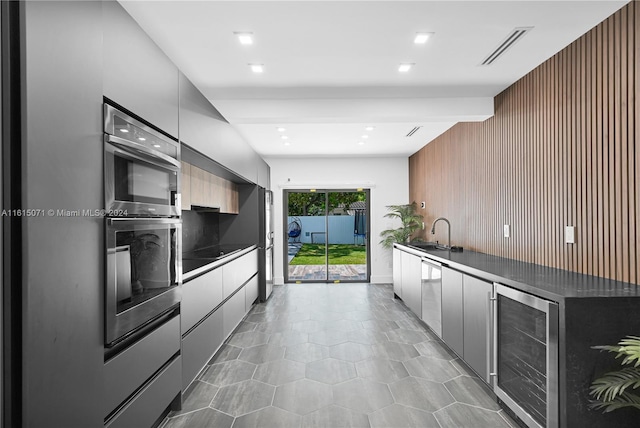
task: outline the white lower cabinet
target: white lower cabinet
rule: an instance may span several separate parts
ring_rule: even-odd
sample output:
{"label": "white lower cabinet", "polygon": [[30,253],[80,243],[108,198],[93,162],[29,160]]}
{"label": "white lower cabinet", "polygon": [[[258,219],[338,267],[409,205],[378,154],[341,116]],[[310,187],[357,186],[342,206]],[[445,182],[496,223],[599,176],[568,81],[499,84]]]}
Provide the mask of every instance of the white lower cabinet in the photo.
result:
{"label": "white lower cabinet", "polygon": [[463,330],[464,326],[463,309],[463,274],[447,267],[442,266],[442,338],[445,343],[460,356],[462,357],[464,353],[464,337]]}
{"label": "white lower cabinet", "polygon": [[258,275],[256,275],[250,279],[248,283],[245,286],[246,297],[245,300],[245,310],[248,312],[255,301],[258,297],[259,291],[259,280]]}
{"label": "white lower cabinet", "polygon": [[407,306],[416,316],[421,317],[422,315],[422,301],[421,282],[422,264],[421,257],[403,251],[401,254],[402,275],[402,299]]}
{"label": "white lower cabinet", "polygon": [[229,336],[246,314],[246,297],[245,288],[243,287],[226,301],[223,307],[223,332],[225,337]]}
{"label": "white lower cabinet", "polygon": [[402,298],[402,257],[403,251],[400,250],[394,247],[392,251],[393,257],[393,287],[394,293],[397,297]]}

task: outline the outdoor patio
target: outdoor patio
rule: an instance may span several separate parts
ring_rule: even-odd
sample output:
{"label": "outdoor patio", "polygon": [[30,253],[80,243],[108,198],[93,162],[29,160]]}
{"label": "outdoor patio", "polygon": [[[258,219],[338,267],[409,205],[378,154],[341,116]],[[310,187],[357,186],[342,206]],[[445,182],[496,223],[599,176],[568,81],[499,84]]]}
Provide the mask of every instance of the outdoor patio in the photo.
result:
{"label": "outdoor patio", "polygon": [[[366,264],[329,264],[328,281],[367,281],[367,273]],[[288,279],[291,281],[320,281],[327,280],[327,266],[323,264],[319,265],[293,265],[289,264],[288,269]],[[290,263],[302,247],[303,243],[288,243],[288,263]]]}

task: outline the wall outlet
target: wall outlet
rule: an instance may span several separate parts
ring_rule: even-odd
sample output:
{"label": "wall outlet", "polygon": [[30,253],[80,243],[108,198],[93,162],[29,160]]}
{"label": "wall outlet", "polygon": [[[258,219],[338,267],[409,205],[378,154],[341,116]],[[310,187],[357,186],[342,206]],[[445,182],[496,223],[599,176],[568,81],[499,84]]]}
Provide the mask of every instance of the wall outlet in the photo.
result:
{"label": "wall outlet", "polygon": [[422,201],[420,205],[420,206],[422,209],[426,208],[426,202]]}
{"label": "wall outlet", "polygon": [[425,227],[425,222],[422,222],[421,225],[421,227],[424,231]]}
{"label": "wall outlet", "polygon": [[510,225],[504,225],[503,228],[503,234],[504,238],[510,238]]}
{"label": "wall outlet", "polygon": [[573,226],[566,226],[565,229],[565,242],[568,244],[575,244],[575,227]]}

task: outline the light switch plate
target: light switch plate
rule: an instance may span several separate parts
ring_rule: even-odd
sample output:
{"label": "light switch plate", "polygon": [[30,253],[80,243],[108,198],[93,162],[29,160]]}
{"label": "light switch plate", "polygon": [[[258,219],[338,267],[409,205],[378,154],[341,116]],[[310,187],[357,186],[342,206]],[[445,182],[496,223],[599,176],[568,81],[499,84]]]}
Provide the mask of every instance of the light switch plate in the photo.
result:
{"label": "light switch plate", "polygon": [[510,238],[510,225],[504,225],[503,230],[503,234],[505,238]]}
{"label": "light switch plate", "polygon": [[565,242],[568,244],[575,244],[575,227],[573,226],[566,226],[565,229]]}

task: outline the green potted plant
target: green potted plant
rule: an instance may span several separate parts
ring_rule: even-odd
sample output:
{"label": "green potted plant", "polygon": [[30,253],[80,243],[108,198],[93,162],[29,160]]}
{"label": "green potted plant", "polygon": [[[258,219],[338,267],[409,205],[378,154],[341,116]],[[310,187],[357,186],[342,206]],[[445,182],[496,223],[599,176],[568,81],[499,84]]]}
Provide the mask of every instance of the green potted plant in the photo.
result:
{"label": "green potted plant", "polygon": [[391,205],[386,207],[389,212],[384,217],[393,219],[398,218],[401,222],[401,227],[394,229],[388,229],[381,232],[380,235],[382,239],[379,243],[386,248],[392,248],[393,243],[407,243],[414,232],[422,227],[423,216],[416,213],[417,207],[417,203],[413,202],[411,204],[399,205]]}
{"label": "green potted plant", "polygon": [[593,349],[598,349],[616,353],[616,359],[623,358],[620,364],[622,368],[618,370],[607,373],[593,381],[590,388],[590,395],[595,397],[590,406],[595,409],[604,409],[605,413],[624,407],[632,407],[640,410],[640,359],[640,337],[634,336],[627,336],[616,345],[594,346]]}

